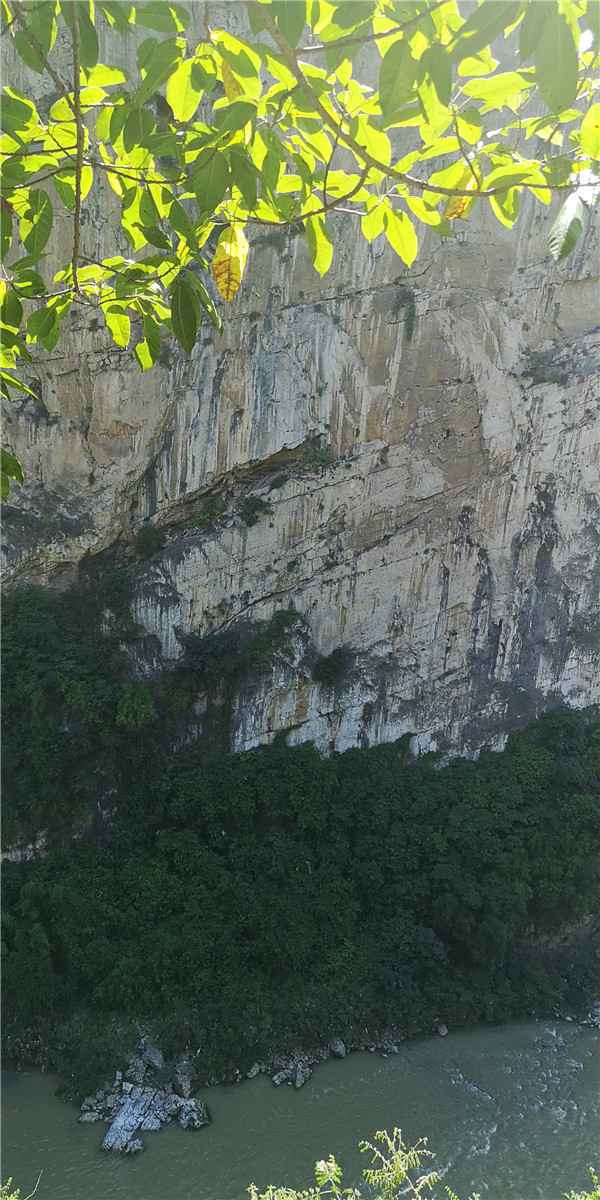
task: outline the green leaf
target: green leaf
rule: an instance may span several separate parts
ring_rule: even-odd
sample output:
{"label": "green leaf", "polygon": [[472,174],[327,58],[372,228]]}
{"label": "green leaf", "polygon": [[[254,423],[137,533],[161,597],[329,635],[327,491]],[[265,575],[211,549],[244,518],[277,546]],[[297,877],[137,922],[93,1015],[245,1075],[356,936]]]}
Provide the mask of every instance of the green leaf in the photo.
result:
{"label": "green leaf", "polygon": [[375,7],[374,2],[367,0],[342,0],[342,3],[336,4],[332,20],[338,28],[345,31],[351,31],[372,18]]}
{"label": "green leaf", "polygon": [[166,97],[169,104],[177,121],[185,122],[189,121],[196,111],[202,95],[202,89],[197,87],[194,70],[195,64],[193,59],[187,59],[182,61],[169,79],[166,91]]}
{"label": "green leaf", "polygon": [[239,189],[249,210],[255,209],[257,201],[259,173],[254,165],[242,149],[234,147],[230,152],[229,157],[232,178],[234,183]]}
{"label": "green leaf", "polygon": [[44,337],[48,335],[55,324],[56,318],[54,313],[49,308],[41,308],[30,314],[27,320],[27,332],[31,337],[36,339]]}
{"label": "green leaf", "polygon": [[81,64],[85,69],[92,70],[98,61],[99,50],[97,33],[90,19],[89,12],[85,4],[78,5],[78,20],[80,36],[80,56]]}
{"label": "green leaf", "polygon": [[116,306],[109,306],[104,309],[104,315],[106,324],[116,345],[122,348],[126,348],[129,344],[131,327],[129,316]]}
{"label": "green leaf", "polygon": [[52,351],[58,342],[60,335],[60,321],[58,317],[56,317],[51,327],[46,331],[38,336],[38,340],[47,351]]}
{"label": "green leaf", "polygon": [[392,44],[382,60],[379,76],[379,98],[384,119],[388,122],[402,105],[412,98],[414,85],[420,74],[420,65],[412,56],[409,43],[405,38]]}
{"label": "green leaf", "polygon": [[518,216],[520,204],[520,194],[517,188],[513,187],[504,192],[500,192],[494,196],[489,197],[490,206],[496,217],[505,227],[512,228]]}
{"label": "green leaf", "polygon": [[458,32],[457,36],[451,46],[451,53],[455,61],[459,61],[467,55],[473,55],[491,43],[510,25],[515,21],[521,8],[520,0],[508,2],[504,0],[485,0],[470,16]]}
{"label": "green leaf", "polygon": [[508,162],[492,170],[484,179],[482,185],[483,191],[502,184],[508,187],[514,185],[526,183],[539,186],[545,183],[544,176],[536,162],[519,164],[518,162]]}
{"label": "green leaf", "polygon": [[485,46],[474,55],[469,55],[461,60],[458,65],[458,75],[465,77],[469,77],[487,75],[491,74],[498,66],[498,62],[493,56],[489,46]]}
{"label": "green leaf", "polygon": [[52,181],[58,195],[65,207],[72,211],[75,206],[75,176],[74,172],[61,172],[53,177]]}
{"label": "green leaf", "polygon": [[140,229],[148,243],[160,249],[171,251],[172,247],[168,238],[158,225],[150,225],[146,226],[138,223],[136,227]]}
{"label": "green leaf", "polygon": [[131,109],[123,127],[123,143],[126,150],[130,151],[139,146],[143,146],[147,137],[152,133],[155,127],[155,123],[151,113],[145,108],[136,107]]}
{"label": "green leaf", "polygon": [[547,0],[538,0],[534,3],[528,3],[525,8],[524,18],[519,27],[519,51],[520,59],[524,62],[531,58],[542,35],[548,8]]}
{"label": "green leaf", "polygon": [[[0,448],[0,491],[1,499],[5,500],[8,496],[10,492],[11,483],[23,484],[24,480],[24,476],[21,464],[14,454],[4,448]],[[0,376],[5,383],[8,374],[2,370]],[[12,378],[9,377],[11,384],[13,383]]]}
{"label": "green leaf", "polygon": [[558,3],[554,1],[546,6],[546,16],[541,34],[536,45],[534,57],[537,84],[541,95],[550,111],[557,112],[571,105],[575,99],[577,91],[578,55],[571,28],[559,9]]}
{"label": "green leaf", "polygon": [[148,370],[152,367],[154,362],[147,339],[144,339],[135,345],[134,350],[135,356],[142,371]]}
{"label": "green leaf", "polygon": [[98,64],[84,72],[87,86],[102,87],[106,87],[126,82],[127,77],[125,72],[118,68],[101,63]]}
{"label": "green leaf", "polygon": [[130,5],[122,3],[122,0],[102,0],[97,4],[110,28],[116,28],[119,32],[124,33],[130,32]]}
{"label": "green leaf", "polygon": [[289,46],[293,49],[297,46],[306,23],[306,5],[305,0],[276,0],[271,5],[274,14],[279,28]]}
{"label": "green leaf", "polygon": [[150,2],[136,5],[135,23],[160,32],[180,32],[185,29],[189,21],[189,13],[183,6],[166,2],[166,0],[148,0]]}
{"label": "green leaf", "polygon": [[39,118],[34,104],[10,87],[3,87],[2,102],[0,106],[0,128],[4,131],[9,133],[18,132],[25,133],[30,125],[39,123]]}
{"label": "green leaf", "polygon": [[189,354],[192,350],[196,340],[199,322],[199,302],[194,288],[186,277],[185,272],[180,272],[173,287],[171,297],[171,317],[174,333],[182,348]]}
{"label": "green leaf", "polygon": [[53,207],[47,192],[40,189],[32,191],[30,198],[29,208],[19,222],[19,230],[21,239],[29,253],[33,257],[39,257],[49,238],[53,222]]}
{"label": "green leaf", "polygon": [[28,68],[41,75],[45,70],[44,57],[38,49],[31,42],[26,32],[19,28],[14,35],[14,45],[19,56]]}
{"label": "green leaf", "polygon": [[323,216],[315,216],[307,219],[306,224],[306,234],[310,256],[314,267],[321,277],[329,270],[333,257],[333,246],[328,234]]}
{"label": "green leaf", "polygon": [[[48,53],[54,43],[56,35],[55,4],[52,0],[37,4],[28,10],[27,30],[33,35],[32,40],[28,37],[28,32],[22,29],[16,31],[14,37],[14,45],[19,55],[28,67],[38,73],[45,71],[44,58]],[[35,48],[37,43],[41,49]]]}
{"label": "green leaf", "polygon": [[116,106],[110,111],[109,128],[109,137],[110,141],[114,146],[121,134],[125,123],[132,110],[132,106],[129,104]]}
{"label": "green leaf", "polygon": [[206,287],[198,275],[188,270],[185,275],[187,281],[194,289],[202,306],[206,312],[215,329],[222,331],[222,321],[219,313]]}
{"label": "green leaf", "polygon": [[9,205],[4,199],[0,199],[0,244],[1,250],[0,254],[3,260],[11,248],[12,237],[12,211]]}
{"label": "green leaf", "polygon": [[139,213],[142,224],[148,226],[156,224],[159,218],[159,214],[153,197],[150,188],[143,188],[139,206]]}
{"label": "green leaf", "polygon": [[569,255],[573,249],[584,228],[586,212],[585,207],[580,198],[575,194],[571,194],[564,203],[548,235],[548,248],[554,261],[559,262]]}
{"label": "green leaf", "polygon": [[452,91],[452,61],[441,45],[432,45],[423,55],[421,59],[435,86],[440,103],[446,107],[449,103]]}
{"label": "green leaf", "polygon": [[385,233],[388,241],[395,251],[408,267],[412,266],[418,251],[418,239],[413,225],[407,214],[401,211],[390,210],[385,215]]}
{"label": "green leaf", "polygon": [[384,231],[387,202],[375,196],[370,196],[367,202],[368,213],[361,218],[361,232],[366,241],[370,243]]}
{"label": "green leaf", "polygon": [[237,100],[231,103],[226,107],[215,113],[216,123],[220,133],[231,132],[235,132],[243,127],[256,116],[257,109],[255,104],[249,101]]}
{"label": "green leaf", "polygon": [[19,328],[23,313],[22,305],[16,293],[12,287],[8,287],[0,309],[0,319],[2,323],[17,329]]}
{"label": "green leaf", "polygon": [[8,387],[13,388],[30,396],[34,399],[37,399],[35,392],[30,389],[24,382],[10,372],[2,368],[0,370],[0,374],[3,384]]}
{"label": "green leaf", "polygon": [[481,116],[475,107],[470,106],[462,110],[457,116],[458,133],[463,140],[470,144],[475,144],[482,138],[482,121]]}
{"label": "green leaf", "polygon": [[229,167],[226,156],[219,150],[208,150],[201,153],[196,161],[191,179],[191,185],[196,195],[201,212],[213,212],[224,198],[229,182]]}
{"label": "green leaf", "polygon": [[170,78],[182,54],[181,39],[172,38],[161,42],[155,39],[148,39],[143,45],[144,53],[140,55],[141,47],[138,52],[141,67],[145,72],[143,81],[138,88],[136,94],[137,105],[143,105]]}
{"label": "green leaf", "polygon": [[386,166],[391,163],[391,146],[389,137],[383,130],[376,128],[365,119],[360,119],[352,124],[352,132],[357,142],[366,149],[376,160]]}
{"label": "green leaf", "polygon": [[143,331],[151,354],[154,362],[158,359],[160,352],[160,327],[153,317],[146,315],[143,319]]}
{"label": "green leaf", "polygon": [[505,107],[516,112],[522,103],[525,94],[534,87],[534,79],[529,75],[518,72],[504,72],[485,78],[478,78],[468,81],[463,87],[464,94],[484,102],[481,109],[482,113]]}
{"label": "green leaf", "polygon": [[30,269],[25,269],[19,273],[18,277],[14,279],[13,284],[16,291],[21,295],[27,297],[34,297],[43,295],[46,289],[42,277],[36,272]]}
{"label": "green leaf", "polygon": [[189,217],[183,205],[176,199],[174,199],[169,210],[169,222],[173,229],[186,239],[189,245],[194,248],[196,244],[196,240],[193,226]]}
{"label": "green leaf", "polygon": [[146,338],[134,347],[134,352],[141,369],[146,370],[150,368],[157,360],[160,354],[160,327],[153,317],[146,315],[143,319],[143,330]]}
{"label": "green leaf", "polygon": [[580,131],[580,141],[581,149],[593,159],[596,160],[600,159],[600,104],[598,103],[592,105],[586,114],[581,124]]}

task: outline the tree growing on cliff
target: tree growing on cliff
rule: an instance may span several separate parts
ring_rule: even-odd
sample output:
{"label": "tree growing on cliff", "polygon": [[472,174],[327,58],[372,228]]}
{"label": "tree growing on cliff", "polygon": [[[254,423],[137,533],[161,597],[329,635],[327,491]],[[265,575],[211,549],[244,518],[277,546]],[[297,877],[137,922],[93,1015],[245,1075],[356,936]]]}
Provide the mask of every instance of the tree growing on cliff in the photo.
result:
{"label": "tree growing on cliff", "polygon": [[[383,235],[407,270],[415,260],[424,226],[448,238],[476,207],[489,206],[501,225],[513,227],[524,193],[546,206],[557,192],[564,200],[548,234],[549,253],[557,262],[573,250],[596,192],[592,171],[600,156],[600,104],[596,101],[600,55],[600,4],[595,0],[485,0],[475,8],[458,0],[254,0],[247,4],[248,34],[242,37],[205,23],[202,39],[192,34],[189,9],[166,0],[132,3],[104,0],[2,0],[2,31],[32,78],[32,87],[4,85],[2,101],[0,233],[4,269],[0,282],[0,388],[5,398],[30,391],[26,369],[37,344],[52,352],[73,304],[91,309],[121,351],[131,347],[142,371],[160,357],[162,334],[174,335],[186,353],[191,353],[204,319],[221,328],[220,302],[232,302],[247,268],[250,232],[261,226],[302,231],[316,272],[325,275],[335,254],[330,219],[337,212],[368,242]],[[103,259],[91,257],[82,234],[83,215],[95,189],[104,189],[102,204],[113,194],[114,245]],[[46,265],[57,211],[70,222],[70,257],[53,272]],[[22,478],[20,464],[3,450],[1,469],[2,494]],[[124,71],[122,38],[137,32],[136,69]],[[48,103],[34,103],[33,75],[49,80]],[[99,34],[117,62],[100,61]],[[504,38],[508,57],[500,65],[493,50]]]}

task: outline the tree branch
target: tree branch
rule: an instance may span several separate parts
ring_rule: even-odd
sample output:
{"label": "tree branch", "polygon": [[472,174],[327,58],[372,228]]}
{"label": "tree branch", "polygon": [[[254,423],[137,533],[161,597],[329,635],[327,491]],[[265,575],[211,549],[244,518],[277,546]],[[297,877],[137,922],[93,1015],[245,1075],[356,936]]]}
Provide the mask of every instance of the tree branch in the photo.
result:
{"label": "tree branch", "polygon": [[481,186],[481,181],[472,162],[458,127],[458,114],[454,109],[453,114],[453,125],[462,156],[474,180],[478,192]]}
{"label": "tree branch", "polygon": [[73,70],[73,94],[74,100],[73,109],[76,126],[76,143],[77,147],[75,165],[75,200],[73,220],[73,235],[72,270],[74,290],[79,293],[78,266],[80,239],[81,211],[81,184],[83,164],[84,142],[84,129],[81,110],[80,51],[80,34],[77,13],[76,11],[73,18],[72,27]]}
{"label": "tree branch", "polygon": [[326,51],[329,49],[377,41],[396,35],[415,26],[425,17],[443,6],[448,0],[440,0],[428,9],[422,11],[414,17],[403,23],[399,23],[389,30],[378,33],[366,34],[353,34],[340,38],[328,43],[323,43],[311,46],[305,46],[298,49],[298,54],[313,54]]}
{"label": "tree branch", "polygon": [[[251,0],[255,6],[259,7],[264,24],[278,48],[281,56],[301,87],[309,93],[315,108],[323,120],[345,146],[352,151],[356,159],[387,177],[411,186],[421,192],[449,196],[462,196],[470,198],[477,196],[487,197],[498,194],[506,190],[506,184],[487,189],[470,189],[452,188],[432,184],[399,170],[378,160],[350,134],[342,126],[323,104],[303,72],[296,53],[291,48],[279,30],[272,16],[265,6],[257,4],[257,0]],[[551,192],[567,190],[573,191],[575,186],[587,185],[553,185],[532,183],[537,189]]]}
{"label": "tree branch", "polygon": [[20,8],[15,8],[14,19],[22,28],[31,46],[39,56],[43,64],[45,69],[51,77],[61,96],[66,98],[69,105],[75,116],[74,107],[69,95],[69,90],[67,86],[49,62],[38,39],[28,25]]}

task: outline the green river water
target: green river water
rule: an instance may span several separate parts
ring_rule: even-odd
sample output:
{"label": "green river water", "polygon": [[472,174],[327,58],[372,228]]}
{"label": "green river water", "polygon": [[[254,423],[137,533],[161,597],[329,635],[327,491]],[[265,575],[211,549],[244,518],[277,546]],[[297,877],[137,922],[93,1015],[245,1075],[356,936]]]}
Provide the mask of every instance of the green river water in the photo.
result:
{"label": "green river water", "polygon": [[210,1088],[205,1094],[214,1123],[194,1133],[173,1129],[145,1136],[146,1152],[131,1158],[105,1154],[98,1149],[104,1125],[78,1125],[77,1110],[54,1097],[55,1080],[33,1072],[5,1072],[3,1079],[3,1178],[12,1175],[25,1196],[43,1171],[35,1200],[241,1200],[249,1182],[300,1185],[308,1182],[308,1169],[315,1160],[333,1151],[346,1166],[346,1183],[359,1181],[361,1161],[355,1144],[379,1128],[400,1125],[408,1140],[427,1134],[447,1183],[464,1198],[475,1188],[484,1200],[558,1200],[568,1187],[584,1186],[588,1164],[600,1167],[600,1031],[559,1021],[470,1030],[405,1044],[398,1055],[357,1054],[323,1064],[301,1090],[274,1086],[263,1076],[237,1086]]}

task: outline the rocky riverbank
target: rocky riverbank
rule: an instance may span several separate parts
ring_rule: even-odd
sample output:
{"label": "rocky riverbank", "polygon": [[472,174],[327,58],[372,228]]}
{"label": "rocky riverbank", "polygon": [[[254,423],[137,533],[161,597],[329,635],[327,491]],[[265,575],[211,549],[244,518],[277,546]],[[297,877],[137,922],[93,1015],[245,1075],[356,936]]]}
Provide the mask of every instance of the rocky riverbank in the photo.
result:
{"label": "rocky riverbank", "polygon": [[[199,1129],[210,1124],[209,1110],[205,1102],[192,1094],[196,1087],[193,1055],[182,1056],[170,1064],[165,1063],[163,1053],[148,1039],[142,1038],[138,1051],[124,1071],[117,1071],[113,1082],[83,1100],[79,1119],[81,1123],[104,1122],[109,1125],[102,1141],[102,1149],[115,1152],[135,1153],[145,1148],[141,1134],[156,1131],[175,1122],[183,1129]],[[398,1053],[407,1035],[398,1028],[389,1028],[375,1040],[367,1036],[345,1041],[338,1037],[311,1050],[299,1050],[286,1055],[274,1055],[264,1061],[256,1061],[245,1073],[235,1068],[219,1077],[212,1076],[200,1085],[235,1084],[262,1074],[268,1075],[275,1087],[286,1085],[299,1089],[311,1078],[314,1068],[331,1057],[344,1058],[353,1051],[377,1053],[384,1057]],[[585,1018],[556,1013],[563,1019],[600,1029],[600,1000],[594,1003]],[[441,1038],[448,1034],[447,1025],[439,1021],[434,1032]]]}
{"label": "rocky riverbank", "polygon": [[[272,1053],[244,1068],[233,1066],[219,1073],[204,1074],[198,1066],[202,1052],[191,1047],[186,1054],[168,1061],[152,1038],[141,1033],[137,1053],[108,1081],[82,1101],[79,1120],[83,1123],[104,1122],[108,1127],[100,1144],[108,1151],[135,1153],[145,1148],[142,1135],[175,1123],[185,1129],[199,1129],[210,1124],[209,1108],[197,1093],[215,1085],[235,1085],[263,1073],[277,1087],[285,1085],[299,1090],[310,1079],[316,1066],[331,1058],[344,1058],[353,1052],[362,1051],[386,1057],[397,1054],[409,1035],[399,1027],[390,1027],[377,1033],[367,1029],[344,1038],[336,1037],[310,1048],[299,1048],[287,1054]],[[37,1034],[25,1038],[7,1040],[7,1057],[16,1067],[35,1066],[43,1072],[56,1069],[45,1040]],[[555,1010],[551,1013],[529,1013],[530,1017],[551,1017],[600,1030],[600,1000],[595,1000],[588,1009],[577,1013]],[[431,1028],[421,1030],[421,1036],[435,1035],[443,1039],[449,1031],[445,1023],[439,1019]]]}
{"label": "rocky riverbank", "polygon": [[157,1072],[164,1073],[165,1067],[163,1056],[159,1049],[146,1041],[142,1041],[139,1052],[130,1062],[126,1072],[117,1071],[111,1085],[99,1089],[83,1100],[79,1121],[83,1123],[108,1122],[108,1128],[102,1141],[102,1148],[107,1151],[136,1153],[145,1147],[139,1134],[159,1130],[175,1121],[182,1129],[198,1129],[211,1123],[205,1102],[191,1096],[191,1065],[183,1058],[173,1066],[171,1079],[166,1080],[162,1086],[155,1086],[151,1081]]}
{"label": "rocky riverbank", "polygon": [[[183,1129],[198,1129],[210,1124],[209,1110],[205,1102],[193,1095],[195,1075],[193,1056],[182,1056],[170,1064],[166,1063],[162,1051],[147,1038],[142,1038],[138,1052],[123,1071],[117,1071],[114,1080],[83,1100],[79,1118],[80,1123],[104,1122],[109,1126],[102,1140],[103,1150],[134,1154],[145,1148],[141,1134],[157,1131],[175,1122]],[[212,1076],[201,1085],[235,1084],[262,1074],[268,1075],[276,1087],[286,1084],[300,1089],[310,1078],[316,1066],[330,1058],[343,1058],[352,1051],[360,1050],[387,1055],[397,1053],[405,1035],[398,1029],[392,1029],[376,1041],[366,1038],[346,1042],[339,1038],[332,1038],[328,1043],[308,1051],[296,1051],[286,1055],[274,1055],[265,1061],[257,1061],[245,1073],[235,1068],[219,1077]],[[439,1036],[446,1036],[447,1026],[441,1024],[436,1028]]]}

